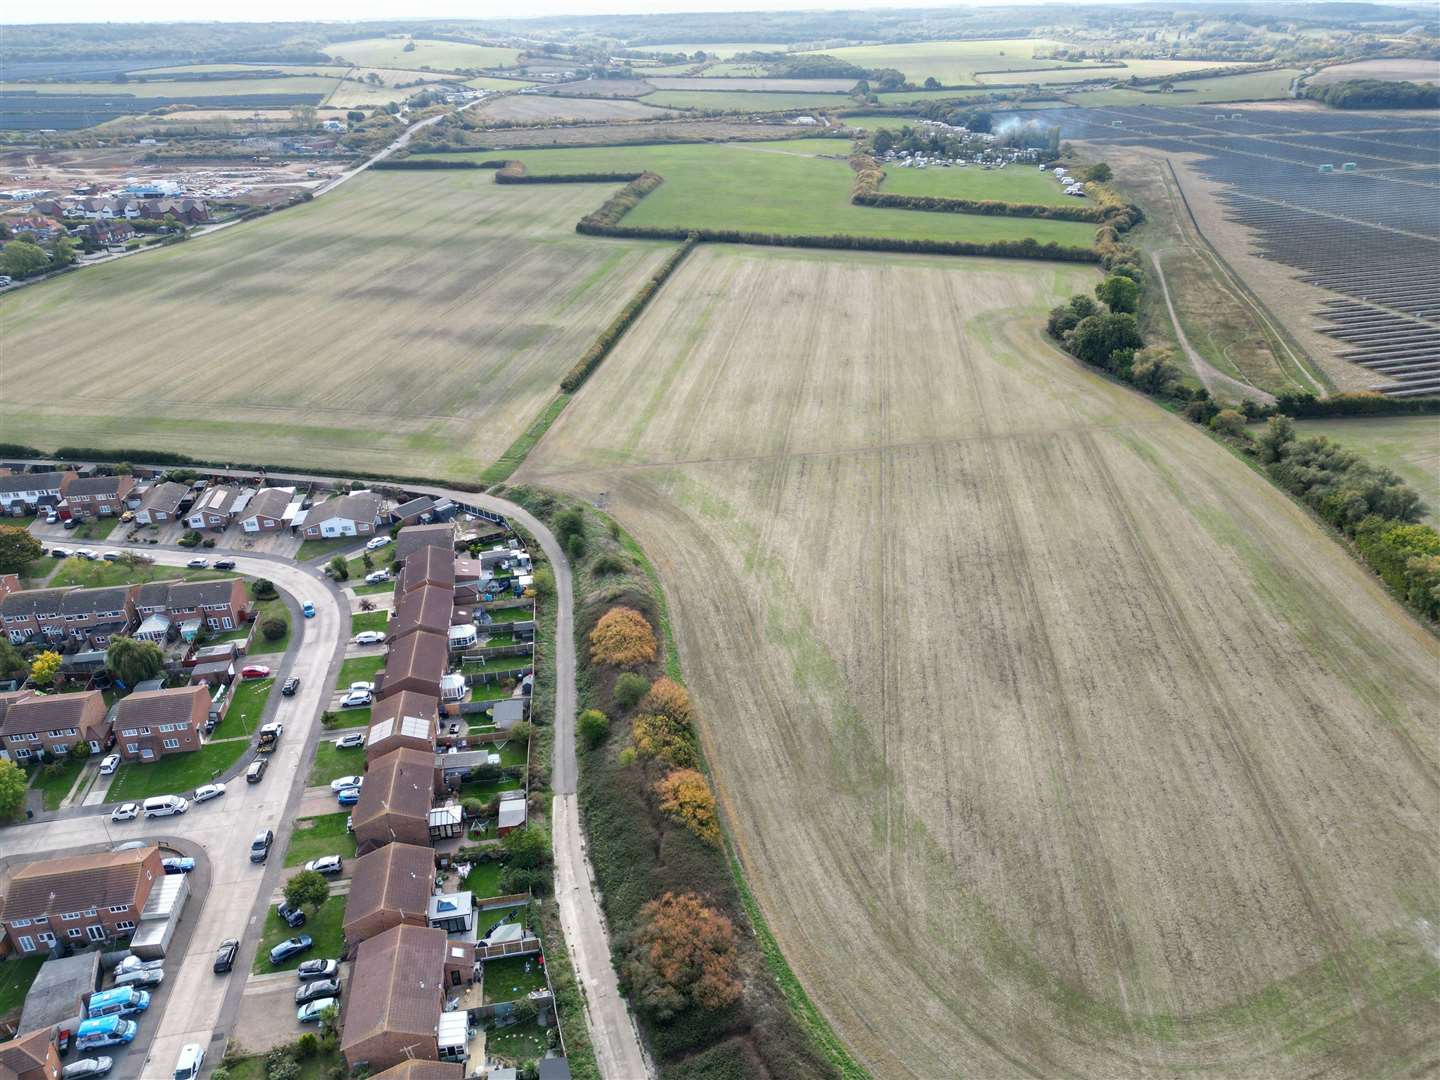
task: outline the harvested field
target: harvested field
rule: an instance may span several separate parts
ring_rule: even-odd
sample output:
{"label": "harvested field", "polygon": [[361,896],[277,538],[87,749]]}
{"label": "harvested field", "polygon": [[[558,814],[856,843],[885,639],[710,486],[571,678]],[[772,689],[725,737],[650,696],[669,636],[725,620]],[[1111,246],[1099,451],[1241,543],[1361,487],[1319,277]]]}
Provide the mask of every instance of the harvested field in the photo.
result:
{"label": "harvested field", "polygon": [[1369,60],[1327,67],[1306,79],[1306,85],[1321,85],[1348,80],[1373,79],[1435,83],[1440,81],[1440,60],[1410,59],[1391,59]]}
{"label": "harvested field", "polygon": [[783,79],[779,78],[717,78],[695,77],[655,77],[647,76],[645,81],[657,89],[703,91],[743,91],[847,93],[852,90],[856,82],[852,79],[806,78]]}
{"label": "harvested field", "polygon": [[[501,148],[564,146],[593,146],[607,144],[683,141],[770,141],[797,130],[772,123],[752,123],[737,119],[701,119],[680,118],[648,122],[634,121],[566,127],[552,126],[529,128],[497,128],[483,132],[479,137],[486,146]],[[661,110],[652,110],[650,115],[665,116]]]}
{"label": "harvested field", "polygon": [[587,79],[583,80],[547,85],[541,88],[540,93],[568,97],[627,98],[641,97],[655,88],[642,79]]}
{"label": "harvested field", "polygon": [[[50,449],[84,438],[86,445],[171,450],[211,458],[472,479],[519,435],[554,393],[558,381],[672,246],[578,237],[573,223],[604,198],[611,187],[584,185],[501,187],[490,172],[369,173],[310,204],[187,243],[16,291],[0,300],[0,332],[8,362],[0,366],[0,427],[10,439]],[[57,375],[75,384],[57,396]]]}
{"label": "harvested field", "polygon": [[545,95],[512,95],[485,102],[468,110],[467,115],[473,122],[488,119],[524,122],[653,119],[668,115],[666,111],[630,100],[591,98],[556,97]]}
{"label": "harvested field", "polygon": [[[902,71],[910,82],[920,85],[926,78],[933,77],[948,87],[974,83],[978,72],[1008,70],[1023,72],[1047,68],[1096,66],[1078,64],[1068,65],[1064,62],[1046,58],[1043,54],[1063,44],[1057,41],[1037,38],[966,40],[856,46],[813,50],[867,69],[892,68]],[[1013,81],[1030,81],[1028,76],[1018,75]]]}
{"label": "harvested field", "polygon": [[1287,68],[1257,72],[1186,80],[1175,83],[1173,91],[1165,93],[1153,89],[1149,92],[1118,87],[1111,89],[1084,91],[1065,95],[1072,103],[1089,107],[1151,105],[1171,107],[1227,102],[1251,101],[1286,98],[1294,78],[1301,73],[1299,69]]}
{"label": "harvested field", "polygon": [[1433,1057],[1440,856],[1433,827],[1440,791],[1435,725],[1440,646],[1301,510],[1201,431],[1056,353],[1039,331],[1046,307],[1098,280],[1082,267],[709,247],[695,251],[547,435],[516,478],[593,498],[599,491],[657,565],[702,723],[707,755],[752,888],[800,980],[852,1050],[879,1076],[1368,1076],[1422,1071]]}
{"label": "harvested field", "polygon": [[330,57],[362,67],[417,69],[427,67],[442,71],[515,67],[520,53],[516,49],[455,42],[394,37],[380,37],[333,43],[326,46],[325,51]]}
{"label": "harvested field", "polygon": [[802,109],[820,110],[853,107],[855,101],[844,94],[834,94],[734,91],[716,90],[658,90],[639,100],[658,106],[689,109],[760,112]]}
{"label": "harvested field", "polygon": [[893,163],[887,163],[881,191],[891,193],[1060,206],[1086,205],[1086,201],[1067,195],[1050,172],[1017,165],[987,170],[975,166],[919,169],[894,167]]}
{"label": "harvested field", "polygon": [[[994,71],[976,73],[976,81],[984,85],[1030,84],[1055,85],[1100,80],[1125,81],[1132,77],[1151,78],[1180,75],[1243,65],[1216,61],[1198,60],[1166,60],[1124,59],[1117,62],[1121,66],[1071,67],[1060,70],[1040,70],[1016,72]],[[1178,90],[1189,84],[1189,79],[1176,84]]]}
{"label": "harvested field", "polygon": [[696,51],[703,51],[708,56],[726,59],[743,52],[785,52],[790,50],[790,46],[783,43],[749,42],[729,43],[684,43],[630,46],[638,52],[681,53],[691,57]]}

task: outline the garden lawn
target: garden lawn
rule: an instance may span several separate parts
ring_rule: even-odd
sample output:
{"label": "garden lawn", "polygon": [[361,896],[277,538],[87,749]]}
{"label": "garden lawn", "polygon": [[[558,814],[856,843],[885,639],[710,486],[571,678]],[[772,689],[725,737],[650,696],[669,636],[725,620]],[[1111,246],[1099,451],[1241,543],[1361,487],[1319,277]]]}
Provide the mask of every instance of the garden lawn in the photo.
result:
{"label": "garden lawn", "polygon": [[544,1030],[535,1021],[513,1025],[500,1030],[490,1030],[486,1036],[486,1050],[489,1055],[518,1062],[543,1056],[547,1047],[547,1036]]}
{"label": "garden lawn", "polygon": [[349,810],[340,812],[298,819],[287,849],[284,863],[286,867],[301,865],[311,860],[322,856],[338,854],[346,858],[354,858],[356,847],[353,837],[346,829]]}
{"label": "garden lawn", "polygon": [[373,681],[376,672],[384,666],[385,658],[382,653],[371,656],[353,657],[344,661],[340,669],[337,684],[337,688],[345,688],[357,681]]}
{"label": "garden lawn", "polygon": [[365,537],[342,537],[331,539],[308,539],[303,541],[295,557],[298,561],[305,562],[323,557],[328,558],[363,545]]}
{"label": "garden lawn", "polygon": [[521,621],[531,621],[534,617],[534,606],[529,604],[487,609],[486,612],[494,623],[501,623]]}
{"label": "garden lawn", "polygon": [[42,954],[20,958],[11,957],[0,966],[0,1017],[21,1008],[28,990],[45,958]]}
{"label": "garden lawn", "polygon": [[139,801],[152,796],[166,794],[185,794],[206,783],[212,782],[239,759],[249,747],[248,739],[238,738],[227,741],[206,743],[197,751],[169,755],[151,763],[127,762],[120,765],[108,789],[107,802]]}
{"label": "garden lawn", "polygon": [[365,762],[365,747],[337,748],[332,742],[322,741],[317,746],[315,758],[307,782],[310,787],[327,785],[333,780],[341,776],[360,774],[364,772]]}
{"label": "garden lawn", "polygon": [[[253,968],[254,974],[267,974],[279,971],[294,971],[304,960],[321,958],[332,959],[339,958],[343,945],[343,924],[345,897],[333,895],[312,914],[307,910],[307,921],[304,926],[293,929],[281,920],[273,906],[267,912],[261,942],[257,950]],[[312,948],[295,956],[278,966],[270,963],[268,955],[270,949],[285,939],[301,934],[309,934],[314,942]]]}
{"label": "garden lawn", "polygon": [[119,523],[118,517],[105,517],[83,523],[70,533],[70,538],[75,540],[98,541],[108,538]]}
{"label": "garden lawn", "polygon": [[269,696],[275,685],[275,678],[241,681],[232,685],[230,706],[224,718],[212,734],[212,740],[223,740],[250,736],[260,724]]}
{"label": "garden lawn", "polygon": [[[501,959],[486,961],[484,965],[484,1003],[489,1004],[518,1000],[534,990],[543,988],[547,985],[544,970],[533,957],[508,957]],[[477,920],[491,913],[477,913]],[[531,971],[525,971],[527,960]]]}
{"label": "garden lawn", "polygon": [[500,679],[496,681],[487,683],[477,683],[471,687],[469,697],[470,702],[495,701],[513,696],[513,686],[509,685],[515,679]]}
{"label": "garden lawn", "polygon": [[496,861],[475,863],[471,870],[462,881],[462,889],[470,891],[478,902],[492,896],[499,895],[499,882],[503,867],[502,863]]}
{"label": "garden lawn", "polygon": [[389,612],[381,610],[352,614],[351,627],[351,634],[357,634],[364,631],[386,631],[389,620]]}
{"label": "garden lawn", "polygon": [[458,793],[459,798],[476,798],[484,802],[488,802],[502,792],[522,789],[521,780],[514,778],[503,778],[489,781],[467,781],[462,784]]}
{"label": "garden lawn", "polygon": [[[290,641],[290,615],[283,600],[278,597],[258,603],[255,609],[257,629],[248,652],[252,655],[280,653],[287,649]],[[258,627],[264,620],[272,617],[281,618],[286,624],[286,633],[274,641],[267,640]]]}
{"label": "garden lawn", "polygon": [[[848,163],[849,141],[817,138],[774,142],[561,149],[510,152],[534,174],[655,171],[666,180],[624,217],[624,225],[643,227],[730,229],[787,235],[842,235],[982,243],[1033,238],[1038,242],[1088,248],[1093,246],[1095,227],[1088,223],[950,213],[941,214],[850,205],[853,174]],[[597,189],[595,202],[598,207],[609,189]],[[417,159],[441,158],[446,155],[420,154]]]}
{"label": "garden lawn", "polygon": [[[322,1053],[310,1058],[297,1059],[298,1071],[292,1080],[329,1080],[338,1066],[344,1074],[346,1069],[338,1050],[329,1054]],[[249,1057],[226,1058],[224,1064],[229,1080],[267,1080],[267,1056],[258,1055]]]}
{"label": "garden lawn", "polygon": [[393,592],[396,585],[394,578],[388,581],[374,584],[363,584],[363,577],[362,584],[350,586],[356,595],[368,595]]}
{"label": "garden lawn", "polygon": [[42,793],[44,810],[57,810],[64,798],[69,794],[86,761],[67,758],[56,776],[46,776],[46,766],[41,766],[36,769],[31,784],[32,789]]}

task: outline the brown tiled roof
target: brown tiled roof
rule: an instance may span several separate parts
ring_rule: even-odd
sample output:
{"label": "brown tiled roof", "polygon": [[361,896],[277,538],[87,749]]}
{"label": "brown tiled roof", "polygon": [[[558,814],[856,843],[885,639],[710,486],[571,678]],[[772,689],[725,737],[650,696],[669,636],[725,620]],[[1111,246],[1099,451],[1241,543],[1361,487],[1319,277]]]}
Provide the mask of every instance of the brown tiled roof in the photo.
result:
{"label": "brown tiled roof", "polygon": [[64,913],[135,902],[145,862],[157,849],[153,845],[144,848],[65,857],[31,863],[20,868],[10,879],[0,916],[6,920],[50,913]]}
{"label": "brown tiled roof", "polygon": [[305,519],[306,526],[316,525],[326,520],[338,518],[371,524],[379,517],[384,500],[378,493],[362,491],[344,495],[336,495],[310,508]]}
{"label": "brown tiled roof", "polygon": [[402,746],[370,762],[352,817],[352,823],[357,831],[375,819],[390,815],[427,819],[432,805],[435,780],[435,761],[434,754]]}
{"label": "brown tiled roof", "polygon": [[433,546],[453,553],[455,533],[453,525],[447,522],[424,525],[416,525],[403,528],[398,533],[395,541],[396,547],[395,557],[397,561],[404,562],[408,560],[409,556],[422,549]]}
{"label": "brown tiled roof", "polygon": [[[438,723],[439,697],[406,690],[389,696],[373,705],[368,739],[384,739],[403,732],[402,718],[418,718],[426,722],[429,740],[433,745]],[[377,732],[376,727],[387,721],[393,722],[390,729]]]}
{"label": "brown tiled roof", "polygon": [[175,608],[187,608],[208,605],[219,605],[228,603],[231,599],[234,589],[235,579],[217,579],[213,580],[182,582],[172,585],[168,592],[168,606]]}
{"label": "brown tiled roof", "polygon": [[450,627],[454,598],[454,588],[440,585],[424,585],[406,592],[396,604],[394,617],[391,621],[389,635],[393,643],[395,638],[419,629],[445,634]]}
{"label": "brown tiled roof", "polygon": [[32,473],[17,473],[0,477],[0,492],[12,492],[54,490],[58,491],[66,477],[74,474],[61,471]]}
{"label": "brown tiled roof", "polygon": [[180,503],[188,494],[190,489],[186,485],[171,481],[165,481],[151,486],[142,499],[141,509],[146,510],[158,509],[171,514],[176,512]]}
{"label": "brown tiled roof", "polygon": [[347,1007],[344,1022],[342,1050],[382,1034],[399,1034],[434,1039],[443,1003],[443,971],[447,936],[442,929],[400,925],[360,944],[346,990]]}
{"label": "brown tiled roof", "polygon": [[24,590],[8,594],[0,602],[0,614],[11,616],[33,616],[37,613],[58,614],[67,589],[62,588]]}
{"label": "brown tiled roof", "polygon": [[[18,702],[33,696],[33,691],[27,690],[12,691],[0,693],[0,730],[3,730],[5,717],[10,707]],[[397,698],[406,696],[397,694]]]}
{"label": "brown tiled roof", "polygon": [[457,1062],[444,1062],[415,1059],[399,1064],[373,1077],[372,1080],[463,1080],[465,1073],[463,1065]]}
{"label": "brown tiled roof", "polygon": [[52,1036],[51,1029],[42,1028],[0,1044],[0,1078],[21,1075],[40,1068],[46,1063]]}
{"label": "brown tiled roof", "polygon": [[427,584],[453,587],[455,580],[455,555],[449,547],[425,547],[415,552],[406,559],[397,583],[397,596]]}
{"label": "brown tiled roof", "polygon": [[115,723],[116,728],[135,724],[150,725],[203,722],[208,714],[209,692],[204,685],[174,689],[166,689],[133,693],[119,701],[116,706]]}
{"label": "brown tiled roof", "polygon": [[448,661],[448,641],[445,634],[418,630],[392,643],[385,662],[383,682],[379,685],[381,694],[387,696],[386,689],[407,678],[416,678],[435,685],[437,693],[440,679],[446,673]]}
{"label": "brown tiled roof", "polygon": [[346,927],[378,911],[394,911],[402,916],[424,920],[435,879],[435,855],[431,848],[403,843],[391,843],[359,858],[354,862],[350,888],[345,907]]}
{"label": "brown tiled roof", "polygon": [[94,476],[78,478],[71,482],[66,491],[66,498],[77,495],[116,495],[125,482],[133,483],[129,477],[115,476]]}
{"label": "brown tiled roof", "polygon": [[241,513],[241,520],[256,516],[263,516],[279,520],[294,497],[294,489],[271,487],[261,489]]}
{"label": "brown tiled roof", "polygon": [[83,691],[74,693],[39,695],[11,703],[4,716],[4,734],[40,732],[73,727],[82,732],[86,727],[104,719],[107,710],[100,691]]}

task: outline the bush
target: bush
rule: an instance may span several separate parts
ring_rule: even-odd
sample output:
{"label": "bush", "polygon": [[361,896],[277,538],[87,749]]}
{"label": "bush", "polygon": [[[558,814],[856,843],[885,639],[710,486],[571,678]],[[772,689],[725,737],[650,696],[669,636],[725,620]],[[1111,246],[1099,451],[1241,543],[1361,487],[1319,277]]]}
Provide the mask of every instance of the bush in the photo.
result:
{"label": "bush", "polygon": [[658,1020],[665,1021],[690,1008],[717,1010],[739,1001],[741,990],[731,921],[708,907],[693,893],[679,895],[668,893],[642,906],[638,928],[627,937],[620,971],[625,989],[636,997],[641,1007]]}
{"label": "bush", "polygon": [[251,594],[254,599],[260,600],[273,599],[278,595],[276,588],[269,579],[258,578],[251,584]]}
{"label": "bush", "polygon": [[306,1032],[300,1036],[295,1045],[296,1055],[301,1058],[309,1058],[315,1056],[319,1049],[319,1039],[314,1033]]}
{"label": "bush", "polygon": [[721,838],[714,794],[704,775],[692,768],[673,770],[655,785],[655,790],[662,810],[684,824],[693,834],[706,843],[719,846]]}
{"label": "bush", "polygon": [[597,557],[592,563],[590,567],[591,572],[598,576],[611,576],[626,573],[629,569],[629,563],[616,554],[608,552]]}
{"label": "bush", "polygon": [[1211,418],[1208,425],[1210,429],[1219,433],[1233,437],[1240,435],[1245,431],[1245,416],[1240,412],[1233,409],[1222,409]]}
{"label": "bush", "polygon": [[643,676],[627,671],[617,678],[612,691],[612,697],[616,704],[627,710],[634,709],[650,690],[651,682]]}
{"label": "bush", "polygon": [[615,606],[601,616],[590,635],[590,657],[592,663],[621,667],[631,667],[655,660],[659,651],[651,625],[640,612],[624,606]]}
{"label": "bush", "polygon": [[608,736],[610,722],[606,714],[596,709],[586,709],[580,715],[577,721],[577,731],[589,749],[593,749],[601,743]]}
{"label": "bush", "polygon": [[297,1080],[301,1073],[301,1068],[299,1064],[285,1048],[277,1048],[270,1052],[266,1060],[266,1080]]}
{"label": "bush", "polygon": [[587,542],[584,533],[574,533],[567,538],[565,542],[566,553],[572,563],[579,563],[585,556],[587,549]]}
{"label": "bush", "polygon": [[277,641],[284,637],[288,630],[288,624],[286,620],[280,617],[270,616],[261,621],[260,627],[261,633],[265,640],[271,642]]}
{"label": "bush", "polygon": [[642,713],[633,719],[631,731],[635,751],[642,757],[660,759],[678,768],[696,768],[699,763],[698,747],[688,726],[666,715],[655,713]]}
{"label": "bush", "polygon": [[186,530],[177,542],[179,546],[190,548],[194,548],[200,544],[202,539],[201,535],[196,531],[192,529]]}
{"label": "bush", "polygon": [[334,579],[338,581],[344,581],[348,580],[349,576],[348,564],[343,555],[337,554],[329,562],[327,568]]}

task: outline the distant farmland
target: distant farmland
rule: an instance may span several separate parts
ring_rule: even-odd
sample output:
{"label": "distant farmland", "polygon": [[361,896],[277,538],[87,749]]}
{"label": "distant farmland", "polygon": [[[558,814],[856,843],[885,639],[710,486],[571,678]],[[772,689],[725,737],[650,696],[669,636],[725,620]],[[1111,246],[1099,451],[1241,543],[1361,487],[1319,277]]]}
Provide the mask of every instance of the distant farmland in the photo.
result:
{"label": "distant farmland", "polygon": [[188,243],[92,268],[0,298],[0,333],[7,361],[0,368],[0,426],[6,440],[51,448],[73,444],[177,451],[213,459],[473,478],[519,434],[554,393],[559,379],[671,246],[577,237],[573,222],[603,198],[606,188],[586,185],[498,187],[489,172],[391,173],[368,174],[315,202]]}
{"label": "distant farmland", "polygon": [[690,257],[533,453],[515,480],[607,500],[660,572],[721,797],[752,887],[792,967],[842,1039],[877,1077],[1147,1076],[1304,1077],[1408,1075],[1433,1058],[1440,850],[1436,837],[1440,647],[1308,515],[1201,431],[1057,353],[1039,330],[1048,305],[1097,281],[1095,271],[1072,266],[703,246]]}

